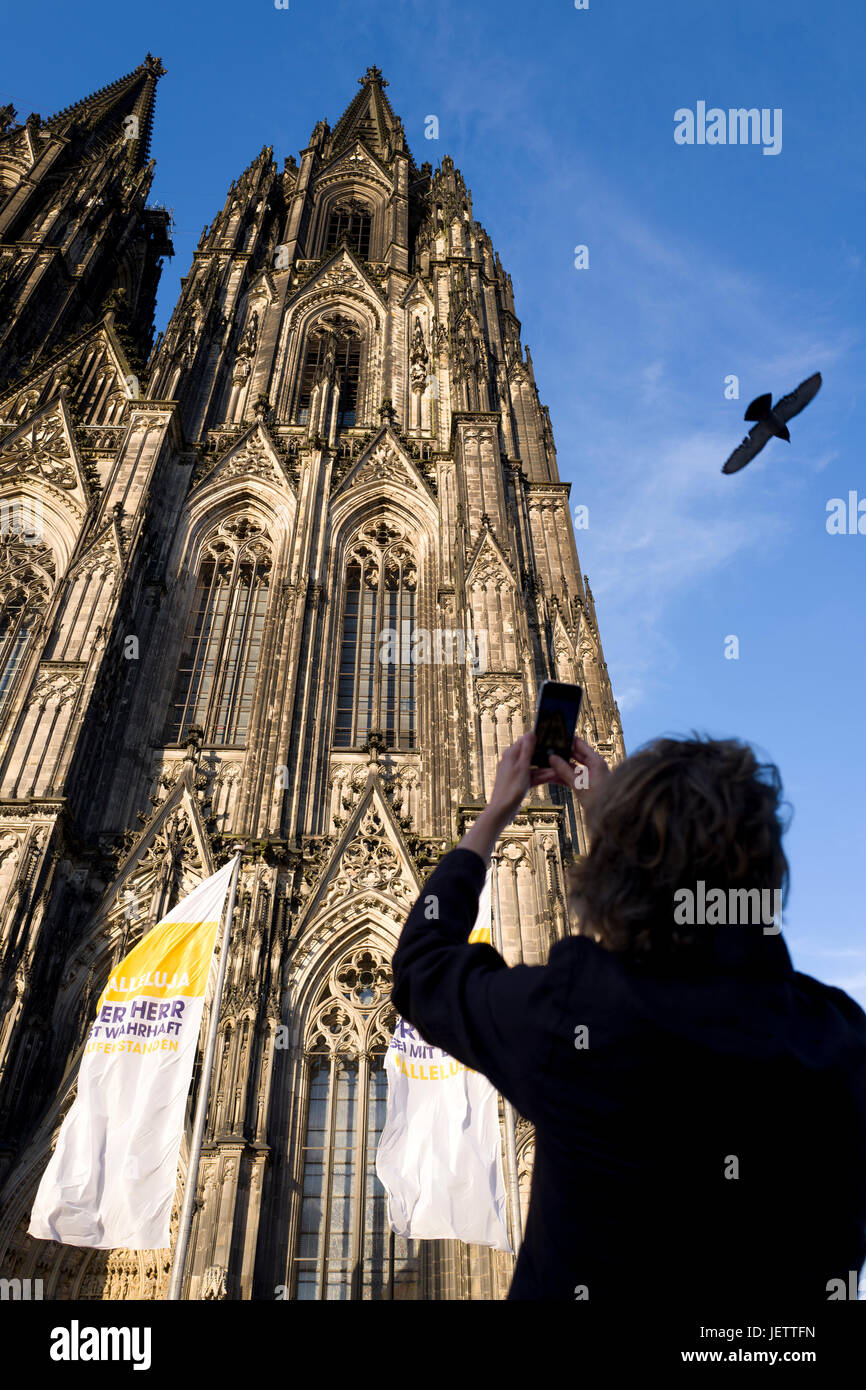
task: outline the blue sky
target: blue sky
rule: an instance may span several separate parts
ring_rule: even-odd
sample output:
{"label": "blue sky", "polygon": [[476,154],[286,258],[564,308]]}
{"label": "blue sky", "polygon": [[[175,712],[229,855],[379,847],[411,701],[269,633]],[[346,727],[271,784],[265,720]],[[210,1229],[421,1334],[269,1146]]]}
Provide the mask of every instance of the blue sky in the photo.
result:
{"label": "blue sky", "polygon": [[[2,17],[4,49],[0,100],[47,115],[137,66],[148,48],[164,61],[152,150],[158,160],[154,199],[174,208],[176,257],[164,269],[157,326],[164,327],[201,230],[222,204],[229,184],[267,143],[279,161],[302,148],[319,117],[337,121],[368,64],[382,67],[418,163],[452,154],[473,193],[474,209],[513,276],[517,309],[555,429],[561,476],[573,483],[571,502],[589,506],[590,528],[577,534],[581,562],[595,592],[604,647],[630,750],[661,731],[743,736],[779,765],[795,813],[787,841],[793,884],[784,928],[797,968],[844,987],[866,1007],[864,672],[866,535],[827,535],[827,500],[866,492],[864,380],[864,9],[852,0],[728,0],[724,6],[685,0],[592,0],[586,12],[566,0],[519,3],[293,0],[285,11],[265,1],[125,7],[89,0],[73,7],[48,0],[35,12],[11,5]],[[742,411],[759,392],[785,393],[816,369],[825,374],[821,395],[792,426],[793,444],[773,441],[744,473],[723,478],[719,466],[746,431]],[[720,107],[782,108],[782,152],[767,157],[758,146],[676,145],[674,111],[701,102]],[[425,116],[438,115],[440,140],[424,140]],[[740,638],[739,660],[723,658],[727,635]],[[589,269],[573,268],[577,244],[589,246]],[[725,400],[724,380],[739,376],[740,400]]]}

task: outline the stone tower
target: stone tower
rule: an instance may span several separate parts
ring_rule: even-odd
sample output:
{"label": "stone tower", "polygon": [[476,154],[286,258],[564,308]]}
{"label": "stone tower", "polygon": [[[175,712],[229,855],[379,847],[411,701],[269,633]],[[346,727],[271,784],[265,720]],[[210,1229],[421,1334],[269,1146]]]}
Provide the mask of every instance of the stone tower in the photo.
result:
{"label": "stone tower", "polygon": [[[417,167],[374,67],[335,126],[319,120],[304,151],[278,168],[266,147],[239,178],[201,238],[166,333],[149,350],[158,259],[169,251],[166,212],[144,206],[153,166],[145,163],[158,61],[150,57],[135,72],[49,121],[0,112],[0,295],[10,311],[0,341],[0,1177],[0,1268],[5,1277],[42,1277],[46,1298],[163,1298],[172,1252],[93,1251],[34,1241],[25,1234],[35,1190],[73,1091],[85,1033],[109,971],[176,900],[224,861],[235,838],[245,845],[186,1283],[189,1298],[503,1298],[512,1259],[471,1245],[390,1239],[373,1157],[385,1106],[384,1051],[392,1022],[389,963],[403,921],[431,868],[485,803],[501,751],[530,725],[541,680],[578,681],[586,691],[580,731],[612,760],[623,755],[622,737],[589,589],[581,579],[567,495],[506,274],[451,158]],[[493,896],[507,960],[539,963],[567,928],[564,865],[586,845],[572,796],[538,788],[498,845]],[[518,1177],[525,1205],[532,1159],[531,1128],[518,1121]],[[178,1209],[188,1161],[184,1142],[178,1179]]]}

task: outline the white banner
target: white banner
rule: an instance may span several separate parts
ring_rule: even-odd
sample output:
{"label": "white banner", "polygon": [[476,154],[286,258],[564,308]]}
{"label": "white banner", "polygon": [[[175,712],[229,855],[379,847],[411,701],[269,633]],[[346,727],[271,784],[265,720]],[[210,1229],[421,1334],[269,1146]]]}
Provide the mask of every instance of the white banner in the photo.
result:
{"label": "white banner", "polygon": [[206,988],[217,933],[235,860],[231,861],[179,903],[118,965],[101,995],[79,1070],[76,1098],[62,1125],[56,1147],[43,1176],[31,1215],[29,1235],[73,1245],[98,1248],[161,1249],[170,1245],[170,1213],[176,1190],[177,1164]]}
{"label": "white banner", "polygon": [[[386,1118],[377,1152],[376,1171],[387,1193],[390,1226],[397,1234],[412,1239],[454,1238],[511,1252],[508,1235],[497,1093],[487,1079],[426,1042],[406,1021],[399,1019],[387,1053],[388,1095]],[[491,895],[488,869],[470,942],[490,941]]]}

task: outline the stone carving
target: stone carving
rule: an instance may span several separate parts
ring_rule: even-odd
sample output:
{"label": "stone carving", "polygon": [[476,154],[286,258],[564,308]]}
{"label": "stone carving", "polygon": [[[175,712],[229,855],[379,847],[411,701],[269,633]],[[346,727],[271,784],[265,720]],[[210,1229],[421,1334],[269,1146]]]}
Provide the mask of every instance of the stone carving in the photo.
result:
{"label": "stone carving", "polygon": [[384,840],[370,838],[369,833],[363,833],[345,849],[342,864],[344,873],[350,878],[353,887],[364,888],[388,888],[401,871],[400,860],[395,850]]}
{"label": "stone carving", "polygon": [[205,1270],[202,1278],[200,1300],[223,1300],[228,1297],[227,1284],[228,1268],[222,1266],[212,1265]]}
{"label": "stone carving", "polygon": [[166,415],[136,415],[133,420],[133,427],[136,431],[145,432],[155,429],[164,427],[167,423],[170,417]]}
{"label": "stone carving", "polygon": [[390,1001],[390,991],[393,983],[388,956],[372,945],[365,945],[347,954],[332,969],[313,1009],[307,1026],[304,1051],[309,1055],[319,1052],[355,1055],[369,1051],[374,1047],[385,1050],[396,1021],[396,1011]]}
{"label": "stone carving", "polygon": [[60,409],[56,408],[43,415],[10,441],[0,444],[0,482],[13,478],[19,479],[23,476],[35,476],[65,490],[74,490],[78,485],[78,477],[72,461],[69,444]]}
{"label": "stone carving", "polygon": [[320,289],[335,290],[350,288],[361,289],[365,286],[360,276],[351,264],[347,261],[334,266],[323,274],[316,282],[316,288]]}
{"label": "stone carving", "polygon": [[184,807],[178,806],[173,809],[160,824],[154,836],[141,858],[142,869],[159,870],[168,858],[197,872],[204,871],[194,828]]}
{"label": "stone carving", "polygon": [[328,887],[322,906],[327,909],[347,895],[372,890],[385,893],[401,902],[417,895],[404,880],[401,856],[386,837],[379,810],[371,803],[364,815],[355,836],[346,847],[340,861],[338,874]]}
{"label": "stone carving", "polygon": [[109,525],[84,554],[73,571],[76,578],[94,574],[98,571],[102,573],[116,573],[118,568],[118,554],[113,530]]}
{"label": "stone carving", "polygon": [[201,334],[199,325],[194,314],[180,334],[177,352],[178,357],[183,368],[188,369],[192,366],[197,352]]}
{"label": "stone carving", "polygon": [[455,347],[455,362],[458,375],[473,375],[478,372],[481,361],[481,353],[480,344],[471,324],[464,321],[461,325],[456,336]]}
{"label": "stone carving", "polygon": [[498,588],[509,581],[509,575],[502,558],[496,547],[486,532],[477,555],[471,566],[468,582],[472,588],[485,586],[491,582]]}
{"label": "stone carving", "polygon": [[417,582],[417,571],[415,559],[409,546],[404,543],[405,529],[401,524],[372,521],[362,526],[348,549],[347,563],[357,562],[361,569],[362,581],[367,588],[376,588],[384,581],[390,588],[402,582],[404,588],[413,589]]}
{"label": "stone carving", "polygon": [[410,378],[412,389],[416,391],[423,391],[426,387],[428,379],[428,371],[429,355],[424,339],[420,318],[416,315],[414,325],[410,353]]}
{"label": "stone carving", "polygon": [[256,351],[258,340],[259,313],[254,309],[244,332],[238,344],[238,354],[247,357],[253,357]]}
{"label": "stone carving", "polygon": [[19,836],[11,832],[7,832],[0,835],[0,865],[13,869],[20,855],[21,845]]}
{"label": "stone carving", "polygon": [[43,708],[51,702],[62,708],[77,696],[83,680],[84,666],[67,663],[43,663],[32,687],[29,703]]}
{"label": "stone carving", "polygon": [[505,860],[512,869],[524,866],[528,867],[530,871],[534,873],[534,866],[531,858],[528,854],[526,844],[516,840],[507,840],[500,843],[498,850],[501,859]]}
{"label": "stone carving", "polygon": [[383,954],[364,946],[343,959],[335,975],[334,988],[357,1008],[370,1009],[389,994],[392,982],[390,967]]}
{"label": "stone carving", "polygon": [[7,613],[25,608],[29,614],[44,609],[52,593],[55,579],[55,564],[52,549],[46,545],[34,545],[18,538],[15,532],[0,533],[0,611]]}
{"label": "stone carving", "polygon": [[356,177],[360,175],[373,176],[381,185],[383,181],[382,172],[361,146],[357,145],[354,149],[347,153],[334,165],[328,171],[328,181],[332,180],[336,176],[348,174]]}
{"label": "stone carving", "polygon": [[365,765],[337,764],[332,768],[329,778],[329,786],[338,786],[339,792],[334,813],[340,818],[342,812],[351,812],[366,783],[368,771]]}
{"label": "stone carving", "polygon": [[264,527],[256,520],[243,515],[234,517],[218,525],[208,538],[203,552],[222,562],[230,562],[243,556],[248,556],[264,561],[270,558],[270,537]]}
{"label": "stone carving", "polygon": [[24,420],[36,410],[41,392],[37,389],[32,388],[22,392],[14,401],[9,408],[9,418],[13,420]]}
{"label": "stone carving", "polygon": [[512,715],[522,715],[524,704],[522,690],[518,684],[510,685],[500,681],[478,678],[475,683],[476,695],[481,713],[495,715],[503,710]]}
{"label": "stone carving", "polygon": [[480,451],[481,456],[484,461],[492,460],[494,449],[494,439],[490,429],[469,429],[463,435],[464,445],[477,447]]}
{"label": "stone carving", "polygon": [[258,478],[285,486],[285,479],[275,464],[271,453],[261,433],[257,430],[236,451],[214,463],[206,472],[205,477],[210,477],[219,470],[221,478],[229,479],[240,476],[245,476]]}
{"label": "stone carving", "polygon": [[383,441],[374,448],[353,478],[353,484],[358,484],[381,480],[391,480],[407,484],[415,488],[417,485],[409,470],[395,448],[385,441]]}

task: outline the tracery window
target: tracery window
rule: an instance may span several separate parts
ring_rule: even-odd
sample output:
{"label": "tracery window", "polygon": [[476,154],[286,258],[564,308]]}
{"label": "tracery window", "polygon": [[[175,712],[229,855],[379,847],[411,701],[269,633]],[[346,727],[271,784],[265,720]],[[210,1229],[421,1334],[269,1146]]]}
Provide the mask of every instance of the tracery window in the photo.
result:
{"label": "tracery window", "polygon": [[349,551],[346,567],[334,741],[336,747],[360,746],[374,728],[383,731],[387,748],[410,749],[416,746],[416,667],[412,659],[417,575],[415,562],[399,528],[380,522],[364,527]]}
{"label": "tracery window", "polygon": [[41,621],[53,589],[55,576],[53,553],[49,546],[28,543],[12,531],[0,531],[0,710],[7,703],[25,656],[29,640]]}
{"label": "tracery window", "polygon": [[164,742],[180,743],[193,724],[204,728],[205,744],[242,745],[248,733],[270,587],[271,561],[269,538],[261,527],[245,517],[221,524],[205,546],[194,598],[185,631]]}
{"label": "tracery window", "polygon": [[420,1244],[390,1234],[386,1194],[375,1172],[376,1151],[385,1119],[388,1084],[383,1060],[397,1016],[389,997],[392,981],[387,955],[369,945],[349,952],[334,968],[312,1012],[305,1043],[307,1110],[303,1141],[300,1225],[294,1261],[294,1297],[299,1300],[379,1299],[416,1296]]}
{"label": "tracery window", "polygon": [[336,248],[344,236],[350,249],[362,260],[369,260],[372,219],[370,208],[358,199],[350,198],[339,201],[330,210],[326,231],[324,251],[326,255]]}
{"label": "tracery window", "polygon": [[337,411],[337,428],[348,428],[355,425],[357,418],[361,361],[361,341],[356,335],[348,331],[314,333],[308,341],[300,381],[297,410],[297,420],[300,425],[308,423],[313,390],[320,381],[339,379],[340,384]]}

